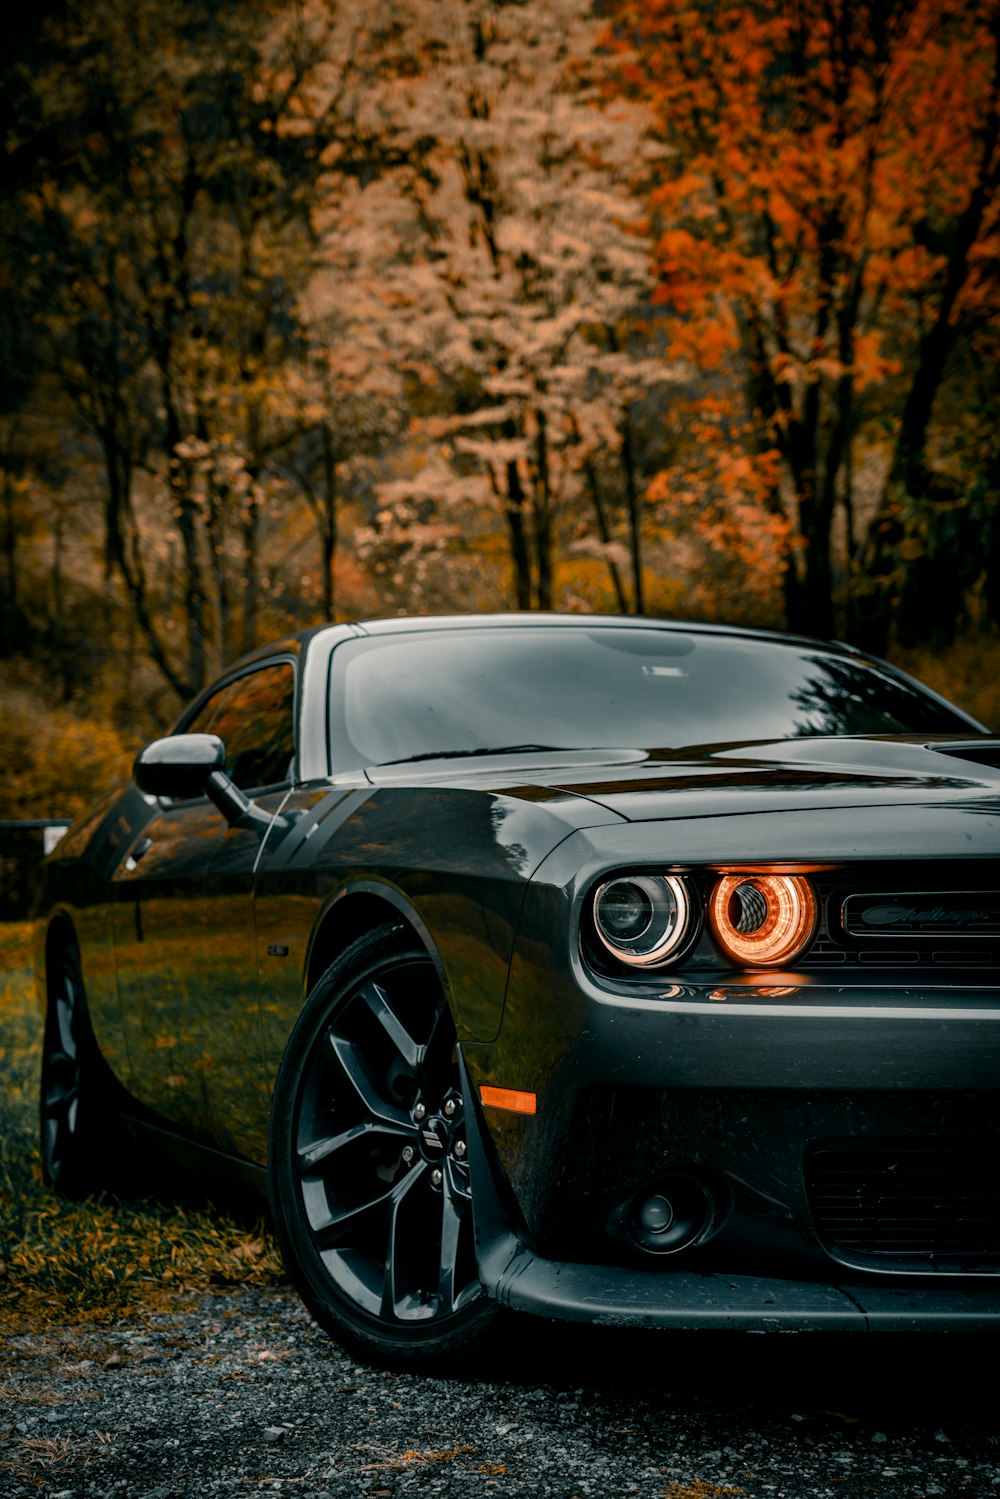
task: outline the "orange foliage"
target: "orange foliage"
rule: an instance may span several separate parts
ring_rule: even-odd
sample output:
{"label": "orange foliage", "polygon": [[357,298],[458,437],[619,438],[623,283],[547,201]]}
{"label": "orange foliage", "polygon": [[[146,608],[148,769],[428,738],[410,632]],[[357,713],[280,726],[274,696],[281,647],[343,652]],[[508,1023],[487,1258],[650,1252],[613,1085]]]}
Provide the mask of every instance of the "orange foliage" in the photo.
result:
{"label": "orange foliage", "polygon": [[[833,625],[831,541],[834,514],[849,484],[851,440],[870,422],[886,432],[912,474],[923,452],[930,405],[907,400],[918,381],[941,383],[947,355],[927,348],[927,329],[937,318],[954,329],[963,320],[997,319],[998,161],[997,129],[1000,17],[994,0],[923,0],[893,8],[872,0],[805,0],[793,8],[774,0],[706,5],[688,0],[618,0],[605,40],[619,63],[607,86],[647,105],[663,162],[661,179],[650,184],[651,236],[659,283],[655,294],[672,347],[706,373],[730,377],[729,456],[722,462],[714,444],[701,486],[719,512],[718,544],[729,545],[742,524],[725,499],[743,492],[749,465],[781,468],[762,506],[771,545],[781,545],[774,496],[781,487],[790,543],[786,593],[791,624],[827,632]],[[665,478],[654,497],[674,484]]]}

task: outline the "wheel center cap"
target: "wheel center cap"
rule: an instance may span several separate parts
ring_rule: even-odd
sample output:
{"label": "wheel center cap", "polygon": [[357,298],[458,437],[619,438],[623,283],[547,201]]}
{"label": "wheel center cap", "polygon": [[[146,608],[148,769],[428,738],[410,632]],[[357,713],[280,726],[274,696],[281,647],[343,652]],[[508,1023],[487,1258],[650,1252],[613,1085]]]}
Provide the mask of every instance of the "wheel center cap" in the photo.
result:
{"label": "wheel center cap", "polygon": [[426,1119],[420,1123],[418,1130],[421,1152],[425,1159],[431,1161],[438,1161],[447,1153],[449,1142],[449,1128],[447,1123],[441,1116],[434,1116]]}

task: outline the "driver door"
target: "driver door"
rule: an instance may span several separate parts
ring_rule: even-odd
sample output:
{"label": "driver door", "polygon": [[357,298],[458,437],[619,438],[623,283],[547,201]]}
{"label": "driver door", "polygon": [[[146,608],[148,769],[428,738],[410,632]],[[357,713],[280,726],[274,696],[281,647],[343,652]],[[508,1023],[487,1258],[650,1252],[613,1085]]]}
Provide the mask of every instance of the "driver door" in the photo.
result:
{"label": "driver door", "polygon": [[[270,1084],[262,1063],[253,925],[252,874],[268,831],[231,827],[206,796],[184,801],[160,800],[156,813],[129,847],[114,877],[114,940],[118,989],[131,1066],[131,1090],[141,1102],[189,1135],[226,1151],[262,1161],[266,1158],[267,1101]],[[227,748],[227,774],[265,811],[276,814],[294,782],[295,767],[295,667],[290,659],[261,663],[214,688],[179,726],[178,732],[217,733]]]}

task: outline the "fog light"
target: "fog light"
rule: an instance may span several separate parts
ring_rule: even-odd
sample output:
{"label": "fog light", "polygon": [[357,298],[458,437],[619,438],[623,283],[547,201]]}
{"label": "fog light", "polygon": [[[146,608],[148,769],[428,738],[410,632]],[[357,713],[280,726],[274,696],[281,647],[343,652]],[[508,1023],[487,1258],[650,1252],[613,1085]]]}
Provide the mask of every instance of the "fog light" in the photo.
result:
{"label": "fog light", "polygon": [[659,1180],[637,1192],[625,1208],[624,1227],[633,1244],[647,1253],[660,1254],[676,1253],[691,1246],[706,1236],[717,1216],[715,1204],[710,1191],[700,1180],[684,1175],[674,1175]]}
{"label": "fog light", "polygon": [[670,1201],[661,1195],[657,1194],[649,1198],[642,1204],[639,1215],[642,1226],[652,1234],[660,1234],[666,1232],[672,1224],[674,1217],[674,1211]]}

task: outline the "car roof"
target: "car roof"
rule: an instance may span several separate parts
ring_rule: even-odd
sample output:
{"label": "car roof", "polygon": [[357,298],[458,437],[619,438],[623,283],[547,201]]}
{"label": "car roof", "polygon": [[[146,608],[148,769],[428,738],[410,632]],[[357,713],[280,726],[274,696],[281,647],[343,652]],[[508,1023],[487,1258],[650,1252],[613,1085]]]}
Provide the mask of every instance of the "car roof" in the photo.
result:
{"label": "car roof", "polygon": [[372,636],[406,632],[490,628],[528,628],[542,626],[581,628],[607,627],[629,629],[643,628],[715,635],[725,637],[766,639],[779,643],[819,647],[855,654],[853,647],[764,628],[641,616],[577,613],[562,613],[537,611],[390,617],[353,622],[357,632]]}
{"label": "car roof", "polygon": [[321,625],[288,634],[279,640],[270,642],[245,655],[229,667],[235,672],[257,661],[281,654],[297,655],[313,640],[334,630],[346,638],[380,638],[397,634],[550,627],[578,629],[594,628],[651,629],[737,639],[761,640],[778,644],[810,648],[851,656],[863,654],[851,645],[759,627],[628,615],[511,611],[507,612],[434,615],[403,615]]}

